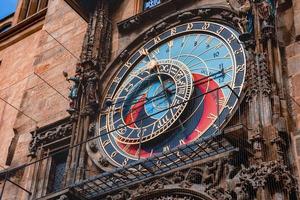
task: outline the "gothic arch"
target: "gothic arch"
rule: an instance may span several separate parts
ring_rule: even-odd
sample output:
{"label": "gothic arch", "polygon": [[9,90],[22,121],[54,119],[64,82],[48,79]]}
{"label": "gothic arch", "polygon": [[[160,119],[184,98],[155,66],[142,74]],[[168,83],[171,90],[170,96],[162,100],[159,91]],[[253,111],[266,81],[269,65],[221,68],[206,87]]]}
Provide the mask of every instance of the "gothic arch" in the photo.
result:
{"label": "gothic arch", "polygon": [[214,200],[206,194],[195,190],[189,189],[175,188],[170,189],[158,190],[144,194],[141,195],[135,198],[134,200],[179,200]]}

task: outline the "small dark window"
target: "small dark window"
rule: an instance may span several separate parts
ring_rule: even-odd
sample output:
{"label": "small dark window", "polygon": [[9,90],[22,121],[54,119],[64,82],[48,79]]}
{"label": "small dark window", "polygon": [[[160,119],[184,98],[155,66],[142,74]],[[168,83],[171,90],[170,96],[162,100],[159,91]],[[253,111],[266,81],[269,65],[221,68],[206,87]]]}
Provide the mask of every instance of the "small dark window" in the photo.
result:
{"label": "small dark window", "polygon": [[12,25],[10,24],[12,23],[6,23],[8,24],[4,24],[4,25],[0,27],[0,33],[7,31]]}
{"label": "small dark window", "polygon": [[52,157],[51,169],[50,170],[49,178],[47,190],[47,193],[50,193],[55,192],[61,190],[63,186],[62,184],[64,176],[66,164],[67,156],[68,155],[67,152],[63,152],[65,153],[60,153]]}
{"label": "small dark window", "polygon": [[162,0],[144,0],[143,6],[143,10],[148,10],[162,3],[164,1]]}

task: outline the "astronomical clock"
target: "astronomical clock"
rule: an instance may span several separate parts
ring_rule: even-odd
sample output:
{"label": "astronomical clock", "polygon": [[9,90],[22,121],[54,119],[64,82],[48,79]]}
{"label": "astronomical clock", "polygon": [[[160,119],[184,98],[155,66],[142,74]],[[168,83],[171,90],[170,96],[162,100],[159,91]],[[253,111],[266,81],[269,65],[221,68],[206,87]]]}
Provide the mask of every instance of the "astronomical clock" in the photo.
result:
{"label": "astronomical clock", "polygon": [[[113,166],[119,167],[133,163],[140,159],[144,159],[167,152],[182,145],[187,145],[192,142],[218,134],[220,129],[234,110],[243,87],[246,69],[246,61],[244,48],[238,38],[239,33],[229,26],[222,23],[210,21],[195,20],[185,23],[177,24],[161,33],[147,39],[143,44],[137,45],[135,49],[119,67],[113,76],[106,89],[101,106],[101,113],[98,119],[96,131],[98,137],[97,145],[102,152],[104,158]],[[180,161],[170,161],[170,165]]]}

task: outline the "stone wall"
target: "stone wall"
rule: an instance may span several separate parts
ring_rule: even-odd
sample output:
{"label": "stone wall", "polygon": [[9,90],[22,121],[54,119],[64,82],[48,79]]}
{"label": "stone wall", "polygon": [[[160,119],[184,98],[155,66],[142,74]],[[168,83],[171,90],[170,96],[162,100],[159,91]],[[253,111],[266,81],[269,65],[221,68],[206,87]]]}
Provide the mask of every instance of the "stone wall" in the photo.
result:
{"label": "stone wall", "polygon": [[[4,166],[6,160],[9,147],[15,134],[19,135],[14,155],[11,166],[15,166],[27,162],[28,146],[31,139],[30,131],[34,130],[36,126],[41,127],[68,116],[66,111],[69,103],[67,98],[69,91],[69,84],[62,75],[62,71],[66,71],[70,74],[74,73],[75,65],[80,54],[84,35],[86,30],[87,23],[63,0],[50,0],[47,13],[42,29],[28,36],[8,47],[0,51],[0,60],[2,60],[0,78],[0,96],[27,115],[34,119],[33,120],[23,114],[2,101],[0,101],[0,131],[1,137],[0,148],[1,152],[0,159],[0,165]],[[55,90],[45,83],[43,79],[56,89]]]}
{"label": "stone wall", "polygon": [[[289,124],[291,124],[291,128],[292,150],[293,156],[295,156],[294,165],[296,171],[298,171],[298,177],[300,173],[300,69],[299,65],[300,59],[300,44],[297,42],[295,42],[286,47],[286,51],[287,71],[288,79],[286,80],[289,87],[289,93],[290,97],[286,97],[290,99],[289,100],[290,109],[291,113],[291,118],[294,120]],[[300,29],[300,24],[298,28]]]}

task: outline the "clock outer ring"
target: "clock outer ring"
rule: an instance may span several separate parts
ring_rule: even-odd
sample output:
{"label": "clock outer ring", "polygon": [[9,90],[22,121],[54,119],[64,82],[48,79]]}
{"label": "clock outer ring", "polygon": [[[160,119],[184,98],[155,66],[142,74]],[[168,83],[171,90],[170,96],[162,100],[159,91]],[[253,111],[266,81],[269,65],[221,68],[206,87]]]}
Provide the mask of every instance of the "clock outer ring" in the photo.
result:
{"label": "clock outer ring", "polygon": [[[238,102],[238,97],[234,94],[240,95],[242,91],[246,72],[246,57],[244,48],[241,42],[238,38],[239,33],[235,30],[218,22],[204,21],[200,20],[178,25],[170,29],[151,39],[145,44],[140,47],[138,51],[134,52],[132,56],[123,64],[115,77],[106,93],[106,99],[109,99],[117,87],[116,83],[119,77],[122,77],[129,70],[133,63],[137,62],[141,56],[143,56],[141,49],[146,49],[150,50],[161,44],[164,41],[181,34],[200,32],[217,36],[224,41],[233,53],[236,74],[232,89],[235,93],[230,95],[223,110],[215,121],[200,137],[204,139],[218,133],[218,129],[225,122],[228,115],[231,114]],[[98,120],[100,127],[97,133],[100,137],[98,141],[99,146],[103,149],[106,155],[110,158],[109,160],[117,166],[123,166],[122,162],[118,162],[113,158],[111,158],[111,151],[108,151],[107,145],[103,147],[103,142],[111,137],[109,134],[110,133],[106,128],[106,126],[101,127],[101,114],[99,115],[99,120]],[[110,143],[110,148],[118,151],[120,159],[127,160],[126,164],[139,160],[127,154]]]}

